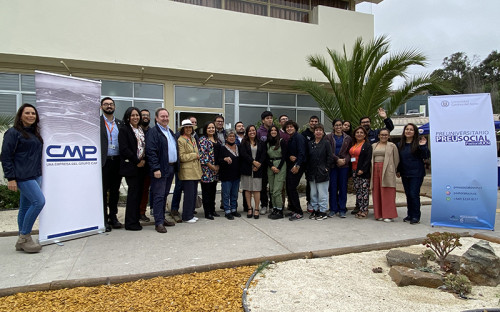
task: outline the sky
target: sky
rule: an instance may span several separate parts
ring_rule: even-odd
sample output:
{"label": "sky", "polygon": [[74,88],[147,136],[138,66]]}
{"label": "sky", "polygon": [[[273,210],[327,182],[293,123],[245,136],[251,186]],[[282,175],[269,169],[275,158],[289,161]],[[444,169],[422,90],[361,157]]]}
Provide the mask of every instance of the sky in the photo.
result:
{"label": "sky", "polygon": [[[492,50],[500,51],[500,0],[384,0],[378,4],[363,3],[356,5],[356,11],[374,15],[375,31],[375,36],[388,35],[391,40],[391,47],[396,51],[415,47],[427,57],[429,64],[427,68],[412,68],[409,74],[431,73],[434,69],[442,68],[442,62],[444,58],[456,52],[465,52],[471,60],[476,54],[481,62]],[[402,81],[396,81],[395,86],[401,85]]]}

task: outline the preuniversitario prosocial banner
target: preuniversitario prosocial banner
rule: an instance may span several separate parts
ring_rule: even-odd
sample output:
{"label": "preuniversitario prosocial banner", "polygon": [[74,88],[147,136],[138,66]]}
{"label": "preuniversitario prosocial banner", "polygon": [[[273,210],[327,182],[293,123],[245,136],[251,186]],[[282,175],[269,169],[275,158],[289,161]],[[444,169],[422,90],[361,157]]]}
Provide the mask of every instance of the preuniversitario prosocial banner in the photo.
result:
{"label": "preuniversitario prosocial banner", "polygon": [[47,244],[97,233],[104,230],[101,175],[99,107],[101,90],[100,82],[36,71],[35,75],[36,95],[36,104],[40,118],[41,134],[44,141],[42,165],[42,190],[46,199],[46,204],[40,215],[39,239],[42,244]]}
{"label": "preuniversitario prosocial banner", "polygon": [[468,94],[464,95],[436,96],[429,97],[429,109],[430,141],[432,160],[432,198],[431,225],[492,230],[494,229],[497,197],[497,162],[496,139],[490,94]]}

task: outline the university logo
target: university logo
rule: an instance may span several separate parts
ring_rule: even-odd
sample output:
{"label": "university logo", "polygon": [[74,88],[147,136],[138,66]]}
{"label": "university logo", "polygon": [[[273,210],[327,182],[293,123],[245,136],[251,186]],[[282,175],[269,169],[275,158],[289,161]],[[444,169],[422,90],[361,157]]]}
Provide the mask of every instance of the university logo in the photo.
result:
{"label": "university logo", "polygon": [[447,100],[443,100],[441,103],[441,106],[444,107],[448,107],[450,104]]}

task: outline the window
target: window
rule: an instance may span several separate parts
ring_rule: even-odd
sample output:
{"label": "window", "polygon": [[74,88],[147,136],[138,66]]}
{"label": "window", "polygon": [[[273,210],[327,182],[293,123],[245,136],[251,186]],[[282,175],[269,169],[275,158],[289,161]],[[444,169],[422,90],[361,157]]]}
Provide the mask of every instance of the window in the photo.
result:
{"label": "window", "polygon": [[221,108],[223,107],[223,89],[206,88],[175,86],[175,106],[198,107]]}
{"label": "window", "polygon": [[34,75],[9,73],[0,73],[0,114],[15,115],[18,108],[24,103],[28,103],[36,106]]}

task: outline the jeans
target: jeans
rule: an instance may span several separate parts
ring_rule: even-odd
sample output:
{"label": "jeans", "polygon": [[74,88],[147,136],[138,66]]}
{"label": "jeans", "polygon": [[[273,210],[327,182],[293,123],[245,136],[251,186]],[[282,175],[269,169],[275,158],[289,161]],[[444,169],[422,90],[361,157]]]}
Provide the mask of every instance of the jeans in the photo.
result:
{"label": "jeans", "polygon": [[326,212],[328,209],[328,195],[329,181],[317,183],[314,181],[309,181],[310,189],[310,203],[315,211]]}
{"label": "jeans", "polygon": [[329,210],[335,213],[340,212],[346,212],[347,192],[347,185],[349,172],[349,168],[340,168],[336,167],[330,170],[329,195],[329,204],[330,208]]}
{"label": "jeans", "polygon": [[174,177],[174,168],[171,166],[168,167],[169,172],[165,175],[158,179],[151,176],[151,186],[150,190],[151,198],[151,205],[153,209],[153,212],[156,226],[162,225],[164,221],[165,215],[166,200],[169,193],[172,181]]}
{"label": "jeans", "polygon": [[175,185],[172,199],[171,206],[171,211],[178,211],[180,207],[181,195],[182,195],[183,185],[181,180],[179,180],[178,175],[179,174],[175,173]]}
{"label": "jeans", "polygon": [[421,214],[420,207],[420,189],[423,182],[423,177],[405,177],[401,177],[407,200],[407,211],[408,217],[412,220],[420,221]]}
{"label": "jeans", "polygon": [[35,179],[24,181],[18,181],[17,185],[20,192],[20,205],[18,213],[18,226],[20,234],[25,235],[30,234],[34,223],[43,208],[45,204],[45,198],[40,188],[42,180],[41,176]]}
{"label": "jeans", "polygon": [[228,181],[221,181],[224,206],[224,210],[226,214],[228,214],[232,212],[236,212],[237,208],[237,203],[240,180],[239,178],[234,180]]}

